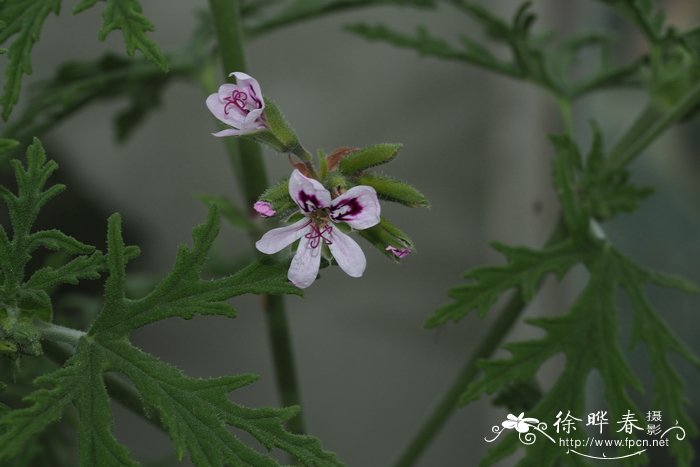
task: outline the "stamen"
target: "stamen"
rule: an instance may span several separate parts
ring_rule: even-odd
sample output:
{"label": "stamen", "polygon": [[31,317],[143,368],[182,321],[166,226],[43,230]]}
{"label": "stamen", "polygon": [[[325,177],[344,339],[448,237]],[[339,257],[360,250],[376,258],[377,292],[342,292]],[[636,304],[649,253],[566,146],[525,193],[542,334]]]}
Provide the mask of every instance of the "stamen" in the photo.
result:
{"label": "stamen", "polygon": [[[315,222],[310,226],[312,227],[311,231],[304,236],[309,240],[308,245],[310,248],[314,249],[318,247],[322,241],[327,245],[331,245],[332,243],[330,236],[332,233],[333,227],[329,225],[325,225],[322,230]],[[324,236],[328,234],[328,237]]]}
{"label": "stamen", "polygon": [[233,90],[231,96],[225,97],[224,100],[226,104],[224,108],[224,114],[228,116],[228,106],[233,105],[246,115],[251,111],[245,108],[245,102],[249,96],[246,93],[238,90]]}

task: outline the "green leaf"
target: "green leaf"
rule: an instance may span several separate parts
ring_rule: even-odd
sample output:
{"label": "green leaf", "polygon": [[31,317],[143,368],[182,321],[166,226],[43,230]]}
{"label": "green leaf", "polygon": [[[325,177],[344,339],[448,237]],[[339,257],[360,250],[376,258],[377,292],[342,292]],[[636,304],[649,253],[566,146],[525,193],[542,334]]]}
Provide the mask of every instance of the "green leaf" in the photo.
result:
{"label": "green leaf", "polygon": [[376,191],[379,198],[389,201],[401,203],[409,207],[429,207],[430,203],[425,196],[412,186],[408,184],[389,177],[375,174],[365,173],[356,180],[359,185],[365,185],[373,187]]}
{"label": "green leaf", "polygon": [[[582,391],[592,371],[598,371],[602,379],[609,415],[618,417],[630,410],[642,421],[640,411],[628,395],[631,389],[641,392],[642,388],[621,350],[616,313],[616,290],[621,287],[630,299],[634,312],[633,343],[642,343],[647,347],[655,381],[654,408],[662,410],[668,420],[676,420],[692,436],[698,431],[693,422],[687,415],[680,378],[667,359],[668,352],[676,352],[700,368],[700,361],[677,339],[652,307],[643,290],[644,284],[652,282],[656,273],[638,267],[609,246],[602,245],[584,257],[590,276],[588,282],[568,313],[562,316],[532,319],[527,322],[545,331],[545,336],[539,339],[507,344],[505,348],[512,354],[509,358],[480,362],[484,375],[468,387],[460,399],[462,405],[474,400],[485,393],[494,394],[506,387],[512,387],[531,382],[543,364],[557,354],[564,354],[566,365],[554,385],[526,415],[543,420],[552,420],[559,410],[569,410],[579,418],[585,408],[586,391]],[[555,444],[544,442],[528,447],[523,461],[523,465],[555,465],[557,461],[562,462],[567,452]],[[490,465],[515,451],[517,438],[511,436],[492,449],[483,461],[484,465]],[[685,443],[672,443],[671,449],[680,465],[689,465],[692,458],[692,447]],[[573,438],[581,438],[583,434],[580,426],[578,431],[571,433]],[[645,460],[634,458],[636,464]],[[622,436],[610,430],[613,435]]]}
{"label": "green leaf", "polygon": [[36,390],[23,399],[28,406],[26,408],[13,410],[8,412],[0,418],[0,459],[12,459],[22,452],[23,448],[37,435],[59,419],[77,390],[76,384],[80,377],[79,367],[70,365],[36,379],[36,384],[47,385],[49,388]]}
{"label": "green leaf", "polygon": [[396,157],[402,146],[401,144],[389,144],[385,143],[366,147],[358,150],[344,157],[339,164],[340,172],[344,175],[354,175],[360,172],[382,164],[388,163]]}
{"label": "green leaf", "polygon": [[[649,61],[644,57],[618,67],[611,66],[609,58],[613,52],[609,38],[602,39],[599,34],[588,34],[574,39],[557,42],[550,40],[552,33],[537,34],[532,31],[536,17],[531,11],[531,2],[522,2],[510,22],[493,14],[485,6],[466,0],[450,0],[451,4],[469,16],[482,27],[489,38],[510,49],[512,57],[509,61],[502,59],[490,49],[468,36],[460,36],[461,47],[437,36],[421,26],[415,34],[407,34],[383,25],[372,26],[365,23],[357,23],[346,28],[351,32],[369,40],[382,42],[398,47],[414,50],[423,56],[432,57],[474,65],[516,79],[527,80],[547,90],[563,101],[571,101],[591,92],[613,86],[642,86],[646,77],[641,73]],[[592,46],[600,47],[600,65],[581,79],[576,65],[583,50]]]}
{"label": "green leaf", "polygon": [[19,145],[19,142],[15,140],[6,138],[0,138],[0,156],[3,154],[11,151]]}
{"label": "green leaf", "polygon": [[50,13],[59,14],[61,0],[4,0],[0,5],[0,22],[2,26],[0,30],[0,45],[4,44],[9,38],[15,36],[8,50],[8,62],[5,69],[5,82],[0,102],[3,107],[3,118],[7,121],[14,105],[18,102],[21,86],[22,75],[28,75],[32,73],[31,60],[31,53],[33,46],[39,39],[43,24]]}
{"label": "green leaf", "polygon": [[137,300],[129,300],[124,297],[125,260],[123,252],[125,248],[121,239],[121,222],[118,215],[112,216],[109,221],[107,261],[110,273],[105,290],[105,309],[95,321],[89,331],[91,335],[105,333],[124,336],[136,328],[170,317],[178,316],[187,319],[199,314],[234,316],[234,312],[226,300],[245,293],[266,294],[301,294],[300,290],[287,281],[285,265],[266,262],[257,262],[229,277],[212,280],[204,280],[199,277],[210,249],[219,231],[219,219],[216,210],[212,209],[205,224],[199,226],[193,232],[193,248],[181,246],[173,269],[147,296]]}
{"label": "green leaf", "polygon": [[[12,161],[17,183],[17,194],[13,193],[4,187],[0,187],[0,196],[8,206],[10,217],[12,237],[8,237],[6,228],[0,225],[0,302],[17,309],[19,314],[27,317],[36,316],[45,320],[51,320],[51,302],[46,292],[54,286],[65,283],[75,284],[79,279],[86,278],[93,279],[99,277],[99,273],[105,266],[101,253],[94,252],[94,248],[56,230],[33,231],[33,225],[42,207],[65,188],[63,185],[47,185],[48,179],[57,168],[57,163],[48,161],[40,142],[36,140],[27,149],[27,164],[25,168],[17,159]],[[70,259],[63,265],[41,268],[27,278],[25,272],[27,264],[32,259],[32,253],[39,248],[46,248],[63,253]]]}
{"label": "green leaf", "polygon": [[423,27],[418,28],[415,35],[410,35],[399,32],[383,25],[372,26],[364,23],[358,23],[345,27],[348,31],[371,41],[383,42],[398,47],[413,50],[422,56],[433,57],[475,65],[500,73],[514,77],[520,77],[520,72],[517,67],[499,60],[485,48],[466,36],[462,36],[463,49],[459,49],[445,40],[435,36]]}
{"label": "green leaf", "polygon": [[[666,420],[674,420],[688,430],[690,436],[697,434],[697,426],[689,416],[683,391],[683,381],[668,359],[668,353],[675,352],[693,364],[696,368],[700,368],[700,360],[689,348],[679,341],[655,310],[644,292],[644,283],[655,283],[659,273],[643,269],[635,265],[618,253],[616,259],[621,270],[621,285],[629,298],[635,315],[632,342],[637,345],[642,344],[646,347],[654,380],[654,407],[663,409]],[[693,448],[687,443],[674,443],[670,446],[680,465],[690,465],[693,458]],[[680,288],[684,289],[689,283],[675,279],[663,282],[662,286]],[[694,292],[699,292],[696,285]]]}
{"label": "green leaf", "polygon": [[225,196],[201,195],[197,197],[203,202],[209,205],[215,206],[217,210],[230,225],[245,232],[250,232],[255,227],[249,216],[244,213]]}
{"label": "green leaf", "polygon": [[631,21],[646,35],[649,40],[655,43],[661,42],[664,31],[665,16],[663,12],[658,10],[656,6],[656,2],[651,0],[598,0],[609,5]]}
{"label": "green leaf", "polygon": [[[197,466],[279,465],[275,459],[246,445],[229,431],[230,426],[246,431],[268,450],[281,449],[305,465],[332,466],[341,465],[335,455],[322,449],[318,440],[310,436],[293,434],[285,429],[285,424],[299,412],[297,407],[252,409],[229,402],[228,393],[254,381],[256,377],[248,375],[203,379],[186,377],[177,369],[134,347],[127,340],[133,329],[171,317],[191,318],[196,315],[234,315],[228,299],[245,293],[264,294],[301,294],[286,278],[287,265],[276,263],[269,259],[252,263],[235,274],[213,279],[202,279],[202,269],[219,229],[219,216],[215,205],[210,211],[206,222],[193,230],[193,246],[180,248],[173,269],[142,298],[126,298],[126,263],[138,253],[138,249],[124,245],[119,215],[113,215],[108,222],[108,251],[105,255],[56,230],[30,232],[40,207],[59,191],[45,184],[57,165],[48,160],[36,140],[29,150],[27,168],[14,161],[19,192],[15,194],[4,188],[0,193],[10,207],[13,237],[9,239],[4,228],[0,229],[1,280],[0,301],[7,306],[0,309],[0,348],[3,354],[39,354],[41,334],[32,321],[34,316],[50,321],[51,301],[46,291],[58,284],[96,277],[105,269],[109,272],[102,309],[87,333],[73,331],[78,340],[74,355],[59,369],[36,379],[40,387],[25,398],[25,407],[0,413],[0,464],[29,465],[37,458],[36,441],[42,432],[62,417],[69,404],[76,406],[79,417],[78,432],[81,466],[136,466],[127,449],[114,439],[109,399],[105,385],[105,373],[120,373],[128,377],[139,392],[147,413],[156,413],[174,442],[180,461],[186,453]],[[39,269],[25,282],[23,272],[14,271],[14,264],[23,267],[38,247],[55,249],[77,256],[63,265]]]}
{"label": "green leaf", "polygon": [[366,6],[389,5],[394,5],[424,8],[436,6],[435,0],[296,0],[287,3],[281,11],[277,11],[269,17],[255,23],[248,28],[249,34],[255,35],[304,20],[327,14]]}
{"label": "green leaf", "polygon": [[[637,420],[641,419],[640,412],[627,393],[629,389],[642,390],[641,385],[633,374],[620,349],[615,312],[615,290],[617,274],[614,259],[604,249],[589,258],[590,278],[586,287],[576,301],[568,314],[559,317],[531,319],[529,323],[546,331],[546,336],[541,339],[506,345],[512,356],[506,360],[485,361],[480,364],[485,376],[470,385],[460,399],[460,403],[465,404],[485,392],[492,394],[509,384],[531,381],[543,363],[558,353],[563,353],[566,359],[566,366],[554,385],[528,415],[543,420],[551,420],[561,410],[570,410],[573,415],[581,414],[585,407],[585,392],[580,389],[585,386],[590,372],[596,369],[604,381],[608,412],[617,416],[630,410],[637,415]],[[525,463],[535,462],[539,465],[553,465],[564,456],[571,458],[557,444],[542,442],[529,447],[525,454]],[[483,461],[488,465],[507,454],[507,444],[491,452]],[[578,439],[583,436],[580,428],[570,436]]]}
{"label": "green leaf", "polygon": [[322,450],[317,440],[309,436],[291,434],[282,428],[288,419],[296,415],[297,409],[249,409],[230,402],[226,394],[251,383],[257,378],[251,375],[244,375],[205,379],[188,378],[178,370],[138,350],[123,340],[109,340],[100,344],[108,350],[113,368],[123,373],[131,379],[143,397],[144,403],[149,407],[157,409],[176,445],[179,459],[187,450],[196,466],[247,465],[278,465],[273,459],[247,447],[226,429],[225,424],[234,426],[251,434],[268,449],[279,448],[293,455],[305,465],[317,465],[321,466],[340,465],[335,456]]}
{"label": "green leaf", "polygon": [[118,111],[114,122],[117,140],[121,142],[126,140],[151,113],[158,109],[163,92],[176,80],[188,79],[201,71],[201,63],[207,57],[208,49],[202,36],[196,35],[179,51],[167,56],[172,65],[169,73],[164,73],[144,58],[130,58],[110,53],[91,61],[71,61],[62,64],[51,78],[30,86],[27,101],[22,113],[9,124],[2,133],[24,142],[49,130],[57,124],[90,104],[100,100],[125,100],[129,103]]}
{"label": "green leaf", "polygon": [[52,229],[37,232],[31,235],[31,246],[28,248],[30,252],[37,248],[41,247],[56,251],[62,251],[73,254],[88,253],[94,252],[94,247],[82,243],[74,238],[69,236],[58,230]]}
{"label": "green leaf", "polygon": [[[168,70],[167,60],[157,45],[147,36],[148,32],[154,31],[154,26],[142,13],[142,8],[138,0],[107,0],[102,16],[104,21],[103,27],[99,34],[100,40],[104,41],[108,34],[115,29],[120,29],[124,37],[127,52],[131,57],[136,50],[140,50],[144,57],[164,71]],[[84,0],[75,8],[74,13],[79,13],[93,7],[98,0]]]}
{"label": "green leaf", "polygon": [[463,318],[472,310],[477,310],[481,318],[485,315],[503,293],[511,289],[517,289],[524,302],[528,303],[533,297],[539,285],[547,274],[554,273],[560,280],[583,256],[577,245],[569,239],[542,250],[535,250],[524,247],[511,247],[496,242],[491,245],[506,257],[508,264],[501,266],[480,267],[464,274],[472,283],[450,289],[449,295],[455,301],[437,310],[426,322],[425,326],[431,328],[441,325],[450,320],[458,321]]}

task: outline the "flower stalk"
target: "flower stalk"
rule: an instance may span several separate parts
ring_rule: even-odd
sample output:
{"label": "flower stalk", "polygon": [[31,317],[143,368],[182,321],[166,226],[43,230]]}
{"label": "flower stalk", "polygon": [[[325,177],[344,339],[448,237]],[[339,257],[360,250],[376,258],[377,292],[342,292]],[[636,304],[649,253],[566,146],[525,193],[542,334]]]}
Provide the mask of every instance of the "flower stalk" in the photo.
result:
{"label": "flower stalk", "polygon": [[[300,405],[300,399],[290,334],[286,316],[283,296],[270,295],[261,297],[267,320],[268,333],[270,337],[277,383],[282,405],[287,406]],[[214,21],[219,51],[225,76],[234,71],[246,71],[246,66],[240,12],[240,0],[208,0]],[[260,146],[256,142],[244,139],[225,138],[224,143],[247,206],[252,207],[269,184]],[[304,431],[303,421],[300,414],[287,422],[290,431],[300,433]]]}

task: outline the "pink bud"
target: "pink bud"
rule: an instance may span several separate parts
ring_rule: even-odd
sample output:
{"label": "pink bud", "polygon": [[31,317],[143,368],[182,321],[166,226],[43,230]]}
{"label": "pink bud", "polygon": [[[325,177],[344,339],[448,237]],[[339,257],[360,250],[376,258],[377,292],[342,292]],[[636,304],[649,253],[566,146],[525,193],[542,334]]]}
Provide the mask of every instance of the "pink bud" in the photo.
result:
{"label": "pink bud", "polygon": [[384,250],[389,251],[392,253],[398,258],[404,258],[412,253],[411,249],[409,248],[399,248],[392,246],[387,246]]}
{"label": "pink bud", "polygon": [[272,204],[267,201],[257,201],[253,207],[255,211],[263,217],[271,217],[275,215],[277,211],[273,208]]}

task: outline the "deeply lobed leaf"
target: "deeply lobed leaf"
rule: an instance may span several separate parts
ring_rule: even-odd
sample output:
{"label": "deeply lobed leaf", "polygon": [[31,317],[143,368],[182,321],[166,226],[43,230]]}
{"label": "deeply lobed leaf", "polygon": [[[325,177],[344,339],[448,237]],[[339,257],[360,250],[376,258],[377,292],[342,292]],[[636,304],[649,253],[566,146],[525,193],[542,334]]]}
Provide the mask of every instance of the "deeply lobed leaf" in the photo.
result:
{"label": "deeply lobed leaf", "polygon": [[[142,7],[138,0],[107,0],[102,16],[104,21],[103,27],[99,34],[100,40],[104,40],[111,31],[118,29],[122,30],[128,55],[132,56],[136,50],[140,50],[144,57],[155,64],[164,71],[168,70],[167,60],[155,42],[148,37],[147,33],[154,30],[154,26],[142,13]],[[74,9],[75,14],[84,11],[94,6],[98,0],[84,0]]]}
{"label": "deeply lobed leaf", "polygon": [[0,100],[3,110],[2,116],[6,121],[19,98],[22,76],[32,74],[31,57],[31,52],[34,45],[39,39],[43,24],[50,13],[59,14],[61,0],[4,0],[0,5],[0,45],[4,44],[11,37],[15,37],[8,50],[8,62],[5,69],[5,82]]}
{"label": "deeply lobed leaf", "polygon": [[509,263],[503,266],[477,268],[464,274],[472,283],[450,289],[449,294],[454,301],[436,311],[426,322],[426,327],[431,328],[441,325],[450,320],[458,321],[466,316],[470,311],[476,309],[482,318],[496,302],[501,295],[511,289],[518,289],[525,303],[530,301],[539,285],[547,274],[553,273],[560,278],[572,267],[581,260],[581,254],[574,242],[565,241],[540,251],[522,247],[512,247],[494,242],[493,247],[504,255]]}

